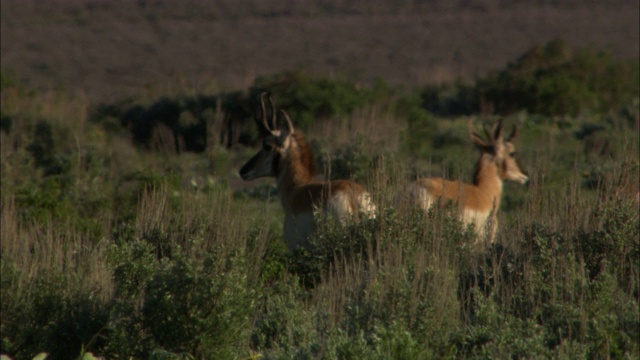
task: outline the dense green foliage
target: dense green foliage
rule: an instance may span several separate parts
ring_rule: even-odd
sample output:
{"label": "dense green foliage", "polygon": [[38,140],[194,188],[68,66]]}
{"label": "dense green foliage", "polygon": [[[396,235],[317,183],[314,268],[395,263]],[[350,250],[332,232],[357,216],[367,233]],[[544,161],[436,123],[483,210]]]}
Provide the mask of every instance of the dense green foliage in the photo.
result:
{"label": "dense green foliage", "polygon": [[533,114],[540,114],[548,116],[567,115],[575,116],[587,112],[605,113],[625,106],[637,99],[640,93],[640,65],[637,60],[619,61],[609,53],[588,48],[575,51],[569,48],[567,44],[560,40],[555,40],[532,48],[502,70],[490,74],[481,78],[473,85],[461,83],[428,88],[424,91],[423,96],[426,107],[435,112],[443,114],[467,114],[479,111],[504,114],[524,110]]}
{"label": "dense green foliage", "polygon": [[558,40],[531,49],[504,70],[491,75],[477,84],[477,90],[480,100],[500,112],[516,111],[524,109],[532,113],[548,115],[576,115],[585,111],[604,112],[622,107],[637,97],[640,92],[640,65],[637,61],[619,62],[606,52],[587,49],[574,52],[563,42]]}
{"label": "dense green foliage", "polygon": [[132,103],[128,102],[96,106],[92,113],[91,119],[109,129],[128,128],[135,142],[149,149],[178,152],[185,151],[202,152],[219,144],[232,147],[238,144],[254,144],[257,134],[253,121],[260,107],[259,102],[260,94],[268,90],[277,101],[277,106],[287,110],[299,129],[306,130],[316,121],[345,116],[362,107],[376,103],[385,103],[391,94],[391,90],[383,82],[378,82],[373,88],[363,88],[352,82],[312,76],[301,72],[292,71],[257,79],[248,91],[239,91],[213,95],[200,94],[163,96],[148,103]]}
{"label": "dense green foliage", "polygon": [[362,87],[354,82],[325,78],[315,78],[298,71],[293,71],[257,79],[255,86],[257,90],[262,91],[268,90],[278,98],[278,104],[285,109],[290,109],[290,114],[296,121],[297,126],[306,130],[317,119],[324,119],[344,116],[363,106],[377,102],[382,102],[390,96],[391,91],[382,81],[378,81],[373,87]]}
{"label": "dense green foliage", "polygon": [[[2,75],[2,154],[0,352],[16,359],[30,359],[44,351],[53,358],[98,357],[155,359],[270,358],[374,359],[459,358],[634,358],[639,351],[640,243],[638,236],[638,89],[604,81],[600,75],[628,76],[608,56],[588,51],[568,56],[560,43],[533,49],[500,73],[473,86],[501,99],[516,93],[497,94],[512,82],[531,87],[511,102],[535,114],[521,112],[505,120],[520,127],[518,162],[529,171],[531,185],[524,187],[506,184],[496,244],[473,244],[472,232],[462,227],[450,208],[424,213],[394,201],[395,195],[414,174],[440,173],[465,180],[478,156],[470,150],[466,118],[447,119],[423,103],[425,92],[402,93],[380,83],[371,87],[292,72],[259,79],[245,92],[217,94],[181,94],[116,104],[92,105],[63,93],[29,92]],[[319,215],[313,250],[288,254],[282,239],[282,210],[271,181],[257,181],[254,187],[243,186],[236,175],[239,165],[252,155],[257,134],[252,123],[260,92],[272,91],[278,107],[287,110],[308,139],[329,176],[354,178],[370,189],[380,210],[376,218],[346,225]],[[448,99],[455,99],[448,108],[475,112],[472,88],[453,83]],[[513,111],[494,101],[495,111]],[[487,124],[494,118],[478,116],[477,121]],[[610,97],[624,93],[635,97]]]}

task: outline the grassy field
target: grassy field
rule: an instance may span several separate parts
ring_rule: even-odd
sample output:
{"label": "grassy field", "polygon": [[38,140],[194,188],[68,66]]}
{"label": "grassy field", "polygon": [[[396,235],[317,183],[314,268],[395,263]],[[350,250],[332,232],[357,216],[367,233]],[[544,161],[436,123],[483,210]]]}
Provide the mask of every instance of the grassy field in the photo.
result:
{"label": "grassy field", "polygon": [[[284,8],[268,2],[245,2],[233,7],[225,0],[206,8],[202,3],[61,1],[48,4],[2,1],[0,353],[14,359],[31,359],[43,352],[53,359],[441,359],[442,358],[636,358],[640,348],[639,62],[637,61],[637,10],[633,14],[633,25],[623,19],[626,11],[579,1],[532,9],[534,2],[520,1],[514,6],[488,1],[461,7],[438,1],[395,7],[386,2],[293,2]],[[243,182],[236,172],[259,149],[253,120],[261,91],[273,92],[278,107],[288,110],[316,156],[319,177],[354,179],[370,190],[380,212],[376,218],[346,225],[321,216],[312,240],[316,248],[289,253],[283,240],[283,212],[273,179]],[[507,128],[518,125],[517,161],[530,178],[529,185],[506,183],[498,215],[500,226],[494,244],[474,244],[471,229],[465,229],[449,207],[426,213],[393,200],[406,184],[418,176],[444,176],[469,182],[479,153],[468,138],[467,121],[487,126],[503,117]],[[468,16],[460,30],[479,37],[478,17],[493,19],[484,44],[466,36],[464,42],[450,41],[466,49],[457,70],[443,69],[438,78],[413,74],[407,58],[450,65],[449,56],[436,58],[455,19]],[[430,28],[435,58],[424,56],[428,48],[407,53],[391,39]],[[308,52],[298,57],[282,55],[283,38],[293,27],[308,35],[291,35],[291,44],[307,39]],[[318,41],[345,38],[345,53],[333,54]],[[528,30],[566,35],[566,40],[532,44],[547,37]],[[362,51],[363,43],[372,51],[393,54],[391,61]],[[471,65],[491,40],[491,56]],[[219,26],[218,40],[198,35]],[[375,58],[370,64],[348,69],[344,65]],[[361,30],[363,22],[379,24],[371,33]],[[385,41],[366,43],[365,36],[385,36]],[[96,34],[109,39],[111,48],[95,41]],[[58,43],[41,40],[64,32]],[[573,26],[580,36],[554,27]],[[216,49],[228,52],[208,63]],[[528,31],[513,24],[512,13]],[[266,61],[277,54],[288,61]],[[262,23],[276,22],[262,32]],[[467,76],[465,81],[454,81],[457,76]]]}

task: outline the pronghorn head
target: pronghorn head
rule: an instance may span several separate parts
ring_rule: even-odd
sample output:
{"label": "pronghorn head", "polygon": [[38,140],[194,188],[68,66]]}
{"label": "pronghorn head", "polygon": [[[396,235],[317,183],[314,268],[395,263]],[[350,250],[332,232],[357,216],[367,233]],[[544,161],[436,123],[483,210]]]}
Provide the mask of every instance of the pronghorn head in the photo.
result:
{"label": "pronghorn head", "polygon": [[[262,177],[276,177],[278,174],[278,168],[280,161],[287,153],[291,144],[291,138],[294,133],[294,128],[288,115],[284,110],[280,110],[285,123],[278,122],[273,101],[270,95],[265,92],[261,94],[261,118],[255,118],[262,138],[262,149],[255,155],[240,169],[239,173],[242,179],[247,180],[251,180]],[[268,95],[271,111],[271,117],[269,121],[267,119],[267,113],[264,99]]]}
{"label": "pronghorn head", "polygon": [[504,139],[503,132],[502,120],[499,120],[493,127],[490,133],[487,129],[483,127],[487,140],[485,140],[474,131],[473,122],[469,120],[469,130],[472,141],[482,152],[482,156],[481,161],[494,162],[497,168],[499,176],[503,180],[509,180],[518,182],[524,185],[528,180],[528,176],[521,171],[514,156],[516,151],[513,142],[517,135],[517,127],[514,125],[512,132],[507,139]]}

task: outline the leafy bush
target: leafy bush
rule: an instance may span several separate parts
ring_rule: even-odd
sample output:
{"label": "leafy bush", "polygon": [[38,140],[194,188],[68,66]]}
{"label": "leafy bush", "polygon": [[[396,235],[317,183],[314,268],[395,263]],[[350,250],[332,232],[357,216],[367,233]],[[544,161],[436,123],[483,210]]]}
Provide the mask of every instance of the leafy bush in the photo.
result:
{"label": "leafy bush", "polygon": [[426,86],[420,93],[421,102],[423,107],[431,113],[442,116],[451,116],[471,114],[477,112],[479,107],[477,93],[475,84],[468,84],[462,81],[458,81],[454,83],[450,83]]}
{"label": "leafy bush", "polygon": [[610,53],[589,48],[573,51],[563,40],[554,40],[542,45],[537,45],[528,50],[505,68],[480,78],[473,85],[461,82],[426,87],[421,94],[424,108],[433,113],[446,116],[457,115],[466,115],[480,112],[506,114],[524,110],[530,113],[550,116],[577,115],[586,112],[605,113],[618,110],[637,100],[640,95],[640,68],[637,60],[618,60]]}
{"label": "leafy bush", "polygon": [[395,106],[398,114],[406,119],[407,127],[403,135],[403,139],[402,144],[404,152],[416,157],[428,158],[430,149],[429,145],[424,139],[430,139],[437,128],[437,119],[433,114],[425,110],[419,97],[415,96],[404,96],[400,98]]}
{"label": "leafy bush", "polygon": [[371,153],[366,151],[364,144],[364,139],[357,137],[354,142],[338,148],[331,154],[326,157],[320,157],[320,167],[331,173],[324,174],[331,179],[350,179],[362,184],[366,182],[374,161]]}
{"label": "leafy bush", "polygon": [[[20,358],[29,358],[39,351],[46,350],[51,358],[58,359],[68,358],[72,354],[80,355],[80,348],[96,348],[100,349],[104,342],[101,336],[109,317],[109,309],[105,303],[95,297],[91,292],[71,291],[67,288],[67,282],[73,281],[61,274],[52,273],[40,275],[32,286],[33,294],[25,296],[19,305],[10,300],[3,304],[2,346],[0,351],[4,354],[8,353]],[[8,274],[7,269],[3,264],[3,277],[18,274]],[[8,283],[3,284],[3,289],[11,288],[11,277]]]}
{"label": "leafy bush", "polygon": [[639,66],[637,61],[617,61],[610,53],[588,49],[584,49],[574,52],[561,40],[554,40],[542,46],[536,46],[526,52],[506,68],[479,80],[476,85],[476,92],[482,108],[500,113],[508,113],[524,109],[531,113],[550,115],[576,115],[585,111],[605,112],[622,107],[640,95]]}
{"label": "leafy bush", "polygon": [[277,107],[286,110],[294,121],[294,125],[305,131],[314,121],[347,115],[358,108],[388,99],[392,92],[384,82],[378,81],[370,88],[363,87],[356,83],[346,80],[315,77],[300,71],[289,71],[260,78],[256,80],[251,92],[256,99],[262,91],[268,91],[272,93],[277,102]]}
{"label": "leafy bush", "polygon": [[594,279],[603,273],[610,273],[618,281],[620,288],[625,290],[629,295],[637,297],[640,293],[640,285],[637,278],[632,275],[633,269],[640,268],[640,242],[637,237],[638,231],[638,214],[631,202],[618,199],[615,203],[597,210],[593,213],[591,221],[601,228],[590,231],[583,231],[578,234],[576,240],[577,250],[583,261],[590,278]]}
{"label": "leafy bush", "polygon": [[143,325],[152,336],[160,348],[174,352],[187,352],[199,358],[224,358],[235,353],[235,350],[243,346],[247,338],[253,293],[246,282],[246,278],[241,271],[240,258],[219,259],[214,253],[200,261],[194,261],[179,253],[171,263],[163,265],[146,287],[145,302],[142,308],[143,316]]}
{"label": "leafy bush", "polygon": [[253,120],[258,115],[260,94],[266,91],[272,94],[277,110],[282,109],[288,111],[297,129],[306,130],[315,120],[344,116],[363,106],[386,101],[390,96],[391,90],[380,80],[370,88],[361,87],[357,84],[344,80],[315,77],[302,72],[290,71],[257,79],[249,90],[224,93],[217,95],[179,95],[161,97],[150,104],[104,104],[92,107],[92,121],[102,124],[113,131],[124,127],[131,132],[136,143],[148,149],[164,151],[172,153],[185,151],[202,152],[206,149],[221,144],[231,147],[237,144],[253,144],[258,136]]}
{"label": "leafy bush", "polygon": [[[155,101],[151,106],[135,105],[130,108],[121,110],[120,119],[121,126],[129,128],[136,142],[152,149],[171,152],[192,151],[203,152],[206,146],[206,121],[202,118],[210,108],[216,109],[216,98],[204,96],[192,97],[180,96],[173,98],[165,97]],[[94,116],[98,122],[110,114],[97,112]]]}

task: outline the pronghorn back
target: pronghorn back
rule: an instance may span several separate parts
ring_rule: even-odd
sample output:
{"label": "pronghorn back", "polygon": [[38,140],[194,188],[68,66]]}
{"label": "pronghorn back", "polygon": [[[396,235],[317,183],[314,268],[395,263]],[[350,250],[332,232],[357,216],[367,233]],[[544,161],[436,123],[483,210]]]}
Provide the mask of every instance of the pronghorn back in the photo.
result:
{"label": "pronghorn back", "polygon": [[463,183],[459,181],[453,181],[440,178],[424,178],[416,180],[416,185],[425,190],[429,197],[430,205],[435,201],[439,199],[447,200],[459,204],[460,206],[470,208],[476,211],[485,212],[492,211],[493,205],[490,198],[477,187],[471,184]]}

